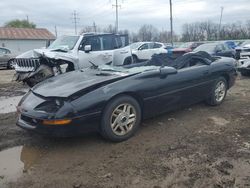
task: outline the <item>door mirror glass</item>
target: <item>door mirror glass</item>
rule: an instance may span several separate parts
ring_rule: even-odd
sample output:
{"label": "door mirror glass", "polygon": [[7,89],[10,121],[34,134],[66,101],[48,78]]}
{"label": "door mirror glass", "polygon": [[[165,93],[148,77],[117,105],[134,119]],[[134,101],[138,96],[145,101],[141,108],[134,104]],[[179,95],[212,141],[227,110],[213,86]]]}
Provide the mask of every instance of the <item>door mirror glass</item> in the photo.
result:
{"label": "door mirror glass", "polygon": [[92,49],[91,45],[85,45],[84,47],[84,51],[87,53],[89,53]]}
{"label": "door mirror glass", "polygon": [[172,67],[163,67],[161,68],[160,69],[160,73],[161,77],[165,77],[169,75],[177,74],[178,71],[176,71],[178,70]]}

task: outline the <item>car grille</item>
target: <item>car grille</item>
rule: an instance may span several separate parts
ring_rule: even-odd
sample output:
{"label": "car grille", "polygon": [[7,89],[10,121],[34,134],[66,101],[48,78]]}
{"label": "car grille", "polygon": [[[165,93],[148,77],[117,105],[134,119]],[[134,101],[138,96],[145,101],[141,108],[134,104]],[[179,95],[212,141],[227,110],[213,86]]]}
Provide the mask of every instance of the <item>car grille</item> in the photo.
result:
{"label": "car grille", "polygon": [[36,70],[40,65],[40,59],[36,58],[31,58],[27,59],[21,58],[17,58],[19,59],[15,59],[15,70],[18,72],[32,72]]}

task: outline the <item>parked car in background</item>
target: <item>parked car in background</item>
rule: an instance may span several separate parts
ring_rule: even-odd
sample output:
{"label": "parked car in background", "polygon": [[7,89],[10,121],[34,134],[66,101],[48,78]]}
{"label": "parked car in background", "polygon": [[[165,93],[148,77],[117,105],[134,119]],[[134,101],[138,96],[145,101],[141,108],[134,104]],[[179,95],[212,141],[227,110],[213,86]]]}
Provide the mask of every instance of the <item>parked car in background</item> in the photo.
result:
{"label": "parked car in background", "polygon": [[195,50],[194,48],[194,52],[203,51],[204,51],[208,53],[213,56],[219,56],[230,57],[235,58],[236,54],[235,50],[234,50],[230,48],[223,42],[212,42],[214,43],[209,43],[203,44],[198,47]]}
{"label": "parked car in background", "polygon": [[103,137],[115,142],[120,142],[128,139],[133,136],[138,129],[142,119],[149,118],[182,107],[203,101],[212,106],[220,105],[224,100],[228,90],[233,86],[237,74],[234,65],[234,59],[230,58],[214,58],[204,52],[197,53],[189,53],[171,62],[166,61],[163,65],[156,66],[153,61],[134,64],[124,67],[105,65],[100,66],[95,69],[81,70],[71,72],[48,79],[34,87],[24,96],[17,107],[19,115],[17,121],[17,125],[24,129],[42,134],[46,134],[52,136],[74,136],[84,132],[95,131],[99,131]]}
{"label": "parked car in background", "polygon": [[225,43],[229,48],[234,49],[237,47],[236,43],[233,41],[225,41]]}
{"label": "parked car in background", "polygon": [[14,67],[14,59],[16,55],[12,53],[9,49],[0,47],[0,67],[3,67],[9,69],[13,69]]}
{"label": "parked car in background", "polygon": [[250,76],[250,59],[243,61],[241,61],[239,67],[237,68],[238,70],[241,74],[241,75],[246,76]]}
{"label": "parked car in background", "polygon": [[240,46],[236,47],[236,57],[237,59],[241,59],[241,61],[246,60],[244,59],[249,59],[250,57],[250,40],[248,40],[240,44]]}
{"label": "parked car in background", "polygon": [[157,54],[163,53],[167,53],[168,52],[165,48],[165,45],[163,43],[155,42],[138,42],[130,45],[132,52],[133,60],[135,63],[138,62],[147,60],[151,59],[152,55]]}
{"label": "parked car in background", "polygon": [[196,48],[201,45],[205,43],[203,42],[186,42],[188,43],[184,43],[182,44],[178,47],[172,50],[172,52],[178,56],[178,55],[182,55],[186,53],[191,52]]}
{"label": "parked car in background", "polygon": [[[16,80],[25,82],[31,87],[40,82],[50,77],[55,76],[64,72],[63,69],[67,72],[84,68],[106,64],[121,65],[128,64],[132,64],[132,57],[131,50],[128,44],[128,35],[105,34],[93,33],[87,33],[77,36],[64,36],[60,37],[53,42],[47,49],[38,49],[32,50],[18,56],[15,60]],[[118,58],[114,58],[114,53]],[[62,69],[62,66],[66,66],[66,68]]]}

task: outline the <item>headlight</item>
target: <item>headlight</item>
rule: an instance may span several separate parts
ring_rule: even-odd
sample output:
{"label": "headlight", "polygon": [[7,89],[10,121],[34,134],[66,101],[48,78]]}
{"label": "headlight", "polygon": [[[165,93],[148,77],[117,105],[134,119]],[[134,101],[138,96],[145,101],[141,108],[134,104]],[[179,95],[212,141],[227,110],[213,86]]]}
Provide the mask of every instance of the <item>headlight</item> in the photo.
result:
{"label": "headlight", "polygon": [[64,102],[59,99],[54,99],[56,100],[49,100],[42,103],[37,106],[34,110],[39,111],[41,111],[49,113],[55,113],[63,106]]}

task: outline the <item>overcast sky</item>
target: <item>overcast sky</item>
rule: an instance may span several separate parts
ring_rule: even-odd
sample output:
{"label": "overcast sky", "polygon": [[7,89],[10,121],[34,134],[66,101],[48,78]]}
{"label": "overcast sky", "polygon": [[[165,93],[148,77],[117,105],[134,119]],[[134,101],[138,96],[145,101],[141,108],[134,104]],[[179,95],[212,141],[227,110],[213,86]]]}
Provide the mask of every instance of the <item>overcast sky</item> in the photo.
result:
{"label": "overcast sky", "polygon": [[[39,27],[47,28],[54,33],[54,27],[56,24],[59,35],[66,34],[74,34],[74,25],[71,19],[73,10],[76,10],[79,18],[78,28],[93,25],[94,20],[99,27],[115,23],[115,9],[111,7],[115,0],[32,0],[0,0],[0,7],[1,12],[0,21],[0,25],[2,25],[6,22],[13,19],[26,19],[27,14],[30,21],[34,22]],[[188,23],[196,21],[203,21],[210,20],[215,22],[219,22],[220,14],[220,10],[222,6],[224,7],[223,22],[224,23],[234,22],[250,20],[250,0],[173,0],[173,7],[174,29],[177,33],[181,33],[181,27],[184,23]],[[119,0],[121,7],[119,10],[119,22],[120,29],[128,29],[136,32],[142,24],[152,24],[160,30],[163,29],[169,29],[169,0]]]}

